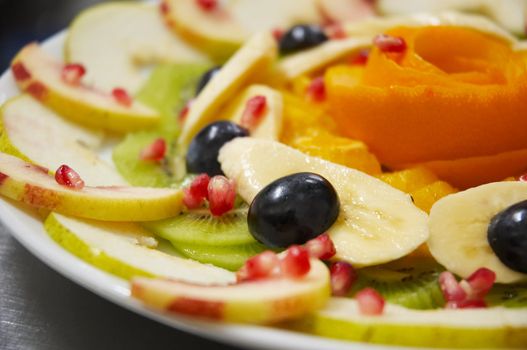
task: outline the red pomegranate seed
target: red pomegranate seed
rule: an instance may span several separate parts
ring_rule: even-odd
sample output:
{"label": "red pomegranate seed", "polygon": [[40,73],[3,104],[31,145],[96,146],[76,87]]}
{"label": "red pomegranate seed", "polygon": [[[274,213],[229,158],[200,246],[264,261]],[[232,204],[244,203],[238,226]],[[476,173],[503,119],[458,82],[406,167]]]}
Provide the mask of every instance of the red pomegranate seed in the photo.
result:
{"label": "red pomegranate seed", "polygon": [[358,303],[359,309],[360,312],[365,315],[381,315],[384,310],[385,300],[375,289],[371,288],[365,288],[358,292],[355,296]]}
{"label": "red pomegranate seed", "polygon": [[474,300],[452,301],[446,303],[445,308],[450,309],[456,309],[477,308],[485,308],[487,307],[486,302],[482,299],[478,299]]}
{"label": "red pomegranate seed", "polygon": [[79,64],[69,64],[65,66],[64,66],[62,70],[61,76],[63,81],[70,85],[74,85],[75,86],[80,84],[82,77],[86,74],[86,70],[83,65]]}
{"label": "red pomegranate seed", "polygon": [[204,11],[210,12],[216,9],[218,5],[218,1],[216,0],[195,0],[198,6]]}
{"label": "red pomegranate seed", "polygon": [[496,279],[496,274],[492,270],[485,268],[480,268],[472,274],[465,280],[460,283],[461,286],[464,287],[465,291],[468,295],[469,299],[483,299],[488,293],[492,288]]}
{"label": "red pomegranate seed", "polygon": [[366,65],[368,60],[370,50],[368,49],[363,49],[356,54],[358,55],[353,56],[350,60],[350,64],[353,65]]}
{"label": "red pomegranate seed", "polygon": [[210,181],[210,177],[206,174],[200,174],[194,179],[188,188],[184,190],[184,194],[183,201],[185,205],[189,209],[195,209],[200,207],[208,196],[208,185]]}
{"label": "red pomegranate seed", "polygon": [[307,89],[307,95],[312,101],[319,102],[325,100],[326,94],[324,79],[323,77],[318,77],[314,79],[313,79]]}
{"label": "red pomegranate seed", "polygon": [[158,138],[152,142],[152,143],[142,150],[140,155],[140,159],[144,161],[156,161],[158,162],[164,159],[167,151],[167,146],[166,141],[162,138]]}
{"label": "red pomegranate seed", "polygon": [[11,68],[14,78],[18,81],[23,81],[27,80],[31,78],[31,74],[29,73],[21,61],[13,64]]}
{"label": "red pomegranate seed", "polygon": [[331,281],[332,294],[335,296],[345,296],[350,290],[357,278],[357,274],[351,264],[344,262],[336,262],[331,265],[330,269]]}
{"label": "red pomegranate seed", "polygon": [[525,174],[524,174],[520,176],[519,176],[518,180],[523,182],[527,182],[527,173]]}
{"label": "red pomegranate seed", "polygon": [[325,31],[328,37],[334,40],[336,40],[343,39],[347,37],[347,34],[340,23],[333,23],[326,26]]}
{"label": "red pomegranate seed", "polygon": [[280,41],[285,33],[283,29],[279,28],[276,28],[272,29],[272,34],[276,41]]}
{"label": "red pomegranate seed", "polygon": [[184,106],[179,113],[178,118],[179,121],[182,122],[185,120],[190,110],[190,108],[192,104],[194,101],[194,99],[191,99],[187,101]]}
{"label": "red pomegranate seed", "polygon": [[160,5],[160,10],[163,15],[169,14],[168,13],[170,9],[168,3],[164,1],[162,1]]}
{"label": "red pomegranate seed", "polygon": [[265,278],[271,276],[275,270],[279,265],[279,261],[278,257],[275,252],[269,251],[265,251],[247,260],[242,268],[237,272],[236,276],[238,282],[248,281]]}
{"label": "red pomegranate seed", "polygon": [[336,254],[336,250],[334,245],[331,239],[327,233],[324,233],[306,243],[305,246],[309,253],[311,257],[317,258],[323,260],[327,260],[331,258]]}
{"label": "red pomegranate seed", "polygon": [[190,189],[184,189],[183,192],[184,193],[183,200],[183,204],[189,209],[196,209],[200,207],[201,207],[204,202],[205,199],[202,197],[198,197],[193,195],[190,191]]}
{"label": "red pomegranate seed", "polygon": [[28,85],[26,89],[28,93],[32,95],[35,99],[39,100],[43,100],[45,98],[48,91],[47,87],[45,85],[38,81],[33,81]]}
{"label": "red pomegranate seed", "polygon": [[298,245],[294,245],[289,247],[282,258],[280,263],[281,269],[282,274],[286,277],[293,278],[301,278],[309,272],[310,268],[310,260],[309,253],[306,249]]}
{"label": "red pomegranate seed", "polygon": [[447,302],[460,302],[466,300],[467,296],[466,292],[464,290],[460,285],[453,274],[447,271],[440,273],[439,282],[442,293],[444,297]]}
{"label": "red pomegranate seed", "polygon": [[125,89],[120,88],[116,88],[112,90],[112,94],[116,101],[120,104],[124,106],[129,107],[132,105],[133,101],[131,97]]}
{"label": "red pomegranate seed", "polygon": [[405,51],[407,47],[406,43],[404,39],[400,37],[396,37],[384,34],[378,34],[373,40],[373,44],[378,47],[381,51],[385,52],[396,53],[400,53]]}
{"label": "red pomegranate seed", "polygon": [[240,124],[244,127],[250,130],[254,129],[259,124],[267,106],[267,101],[266,97],[261,95],[257,95],[249,99],[246,104],[244,112],[243,112]]}
{"label": "red pomegranate seed", "polygon": [[236,193],[235,182],[221,175],[213,176],[208,185],[208,191],[209,207],[211,212],[213,216],[220,216],[224,214],[233,209],[235,201]]}
{"label": "red pomegranate seed", "polygon": [[73,169],[66,165],[61,165],[55,173],[55,179],[58,184],[69,187],[75,189],[82,189],[84,186],[84,182],[81,178],[78,173],[73,170]]}
{"label": "red pomegranate seed", "polygon": [[0,172],[0,187],[3,183],[8,177],[6,174]]}

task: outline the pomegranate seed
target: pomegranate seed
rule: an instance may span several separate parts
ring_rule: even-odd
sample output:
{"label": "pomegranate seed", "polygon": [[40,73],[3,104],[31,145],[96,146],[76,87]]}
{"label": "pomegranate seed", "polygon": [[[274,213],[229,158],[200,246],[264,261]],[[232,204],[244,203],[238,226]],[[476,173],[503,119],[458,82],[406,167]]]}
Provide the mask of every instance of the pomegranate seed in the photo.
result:
{"label": "pomegranate seed", "polygon": [[188,189],[184,189],[184,196],[183,201],[188,209],[195,209],[201,206],[206,198],[208,197],[208,185],[210,181],[210,177],[206,174],[200,174],[193,180]]}
{"label": "pomegranate seed", "polygon": [[3,183],[8,177],[6,174],[0,172],[0,187]]}
{"label": "pomegranate seed", "polygon": [[487,307],[486,302],[482,299],[477,299],[475,300],[451,301],[446,304],[444,308],[451,309],[457,309],[476,308],[485,308]]}
{"label": "pomegranate seed", "polygon": [[313,239],[312,239],[305,244],[305,246],[309,253],[311,257],[317,258],[323,260],[327,260],[331,258],[336,254],[336,250],[334,245],[331,239],[327,233],[324,233]]}
{"label": "pomegranate seed", "polygon": [[527,173],[525,174],[524,174],[520,176],[519,176],[518,180],[523,182],[527,182]]}
{"label": "pomegranate seed", "polygon": [[168,3],[164,1],[162,1],[160,5],[160,10],[163,15],[164,15],[168,14],[170,9]]}
{"label": "pomegranate seed", "polygon": [[347,37],[347,33],[344,30],[341,24],[337,23],[332,23],[325,28],[325,33],[326,31],[327,36],[334,40],[336,40],[343,39]]}
{"label": "pomegranate seed", "polygon": [[344,262],[335,262],[330,266],[331,282],[332,294],[335,296],[345,296],[349,291],[357,278],[357,274],[351,264]]}
{"label": "pomegranate seed", "polygon": [[83,65],[79,64],[69,64],[65,66],[64,66],[62,70],[61,76],[63,81],[70,85],[72,85],[76,86],[80,84],[82,77],[86,74],[86,70]]}
{"label": "pomegranate seed", "polygon": [[280,41],[285,33],[283,29],[279,28],[275,28],[272,30],[272,34],[276,41]]}
{"label": "pomegranate seed", "polygon": [[246,104],[244,112],[243,112],[240,124],[244,127],[250,130],[254,129],[259,123],[266,109],[267,105],[267,101],[266,97],[261,95],[257,95],[249,99]]}
{"label": "pomegranate seed", "polygon": [[488,293],[492,288],[496,279],[496,274],[492,270],[485,268],[480,268],[470,275],[466,280],[460,283],[461,287],[465,286],[465,291],[468,295],[469,299],[475,300],[476,299],[483,299]]}
{"label": "pomegranate seed", "polygon": [[452,273],[445,271],[440,274],[439,278],[439,282],[442,293],[444,297],[447,302],[460,302],[466,300],[467,296],[466,292],[464,290],[460,285]]}
{"label": "pomegranate seed", "polygon": [[307,95],[312,101],[319,102],[325,100],[326,95],[326,91],[323,77],[318,77],[314,79],[313,79],[307,89]]}
{"label": "pomegranate seed", "polygon": [[404,39],[400,37],[396,37],[384,34],[378,34],[373,40],[373,44],[379,48],[382,52],[399,53],[404,52],[407,47],[406,43]]}
{"label": "pomegranate seed", "polygon": [[66,165],[61,165],[55,173],[55,179],[58,184],[69,187],[75,189],[82,189],[84,186],[84,182],[81,178],[78,173],[73,170],[73,169]]}
{"label": "pomegranate seed", "polygon": [[156,161],[158,162],[164,159],[167,151],[167,146],[166,141],[162,138],[158,138],[152,142],[152,143],[142,150],[140,155],[140,159],[144,161]]}
{"label": "pomegranate seed", "polygon": [[116,101],[120,104],[124,106],[129,107],[132,105],[133,101],[132,99],[126,90],[121,88],[116,88],[112,90],[112,94]]}
{"label": "pomegranate seed", "polygon": [[22,62],[18,62],[14,64],[11,67],[14,78],[18,81],[23,81],[27,80],[31,78],[31,74],[29,73],[25,67]]}
{"label": "pomegranate seed", "polygon": [[298,278],[302,277],[308,273],[310,269],[310,262],[309,253],[306,249],[302,247],[297,245],[293,245],[287,249],[280,263],[281,269],[282,274],[287,277],[294,278]]}
{"label": "pomegranate seed", "polygon": [[43,100],[45,98],[48,91],[46,86],[40,82],[38,81],[33,81],[28,85],[26,89],[28,93],[32,95],[35,99],[39,100]]}
{"label": "pomegranate seed", "polygon": [[236,193],[235,182],[221,175],[213,176],[208,185],[208,191],[209,207],[212,215],[216,216],[220,216],[233,209],[235,201]]}
{"label": "pomegranate seed", "polygon": [[194,99],[191,99],[187,101],[184,106],[181,110],[178,116],[178,120],[181,122],[183,122],[186,118],[190,110],[190,108],[192,104],[194,101]]}
{"label": "pomegranate seed", "polygon": [[375,289],[371,288],[365,288],[358,292],[355,296],[356,300],[357,300],[360,312],[365,315],[381,315],[384,310],[385,300]]}
{"label": "pomegranate seed", "polygon": [[279,265],[279,261],[278,257],[275,252],[269,251],[265,251],[247,260],[242,268],[236,274],[238,282],[248,281],[265,278],[271,276],[275,270]]}
{"label": "pomegranate seed", "polygon": [[350,64],[353,65],[366,65],[368,60],[370,50],[368,49],[362,49],[364,50],[359,51],[357,55],[353,56],[350,60]]}
{"label": "pomegranate seed", "polygon": [[218,2],[217,0],[196,0],[197,5],[203,10],[207,12],[208,12],[215,10],[217,8]]}
{"label": "pomegranate seed", "polygon": [[191,193],[190,189],[184,189],[183,194],[184,192],[183,200],[183,204],[189,209],[196,209],[202,206],[203,203],[205,199],[204,197],[200,197],[196,196]]}

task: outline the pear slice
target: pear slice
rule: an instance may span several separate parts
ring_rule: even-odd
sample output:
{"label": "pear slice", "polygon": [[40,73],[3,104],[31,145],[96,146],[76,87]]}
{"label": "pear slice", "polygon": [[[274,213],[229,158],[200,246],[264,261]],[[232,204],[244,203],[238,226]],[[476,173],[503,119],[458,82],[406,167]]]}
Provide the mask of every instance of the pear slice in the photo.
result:
{"label": "pear slice", "polygon": [[12,62],[12,69],[17,83],[20,89],[27,92],[44,104],[64,117],[88,126],[119,132],[131,131],[155,126],[160,121],[160,115],[152,109],[136,101],[129,106],[121,105],[113,96],[83,85],[74,86],[63,81],[61,77],[63,65],[45,52],[38,44],[33,43],[26,46],[21,50]]}
{"label": "pear slice", "polygon": [[328,231],[336,247],[336,259],[348,261],[355,266],[366,266],[379,264],[400,258],[411,252],[428,239],[428,216],[413,204],[410,196],[373,177],[359,171],[326,161],[319,158],[307,156],[299,151],[274,141],[250,138],[236,138],[221,148],[218,159],[224,172],[228,177],[236,180],[238,192],[246,202],[251,203],[258,192],[271,182],[284,176],[300,172],[311,172],[319,174],[331,182],[339,195],[341,212],[336,222]]}
{"label": "pear slice", "polygon": [[180,211],[182,206],[182,194],[181,190],[118,186],[92,187],[87,186],[80,190],[71,189],[58,184],[53,177],[48,174],[47,170],[21,160],[8,154],[0,153],[0,194],[14,200],[22,202],[35,207],[47,209],[68,215],[105,221],[148,221],[162,219],[177,215]]}
{"label": "pear slice", "polygon": [[375,15],[375,10],[372,1],[356,0],[317,0],[317,5],[320,12],[327,22],[350,22],[359,21],[372,16]]}
{"label": "pear slice", "polygon": [[266,99],[266,107],[262,116],[260,116],[260,121],[251,132],[251,136],[257,138],[262,138],[274,140],[278,140],[280,136],[282,127],[283,103],[282,94],[278,91],[264,85],[255,85],[250,86],[229,106],[225,112],[226,119],[234,122],[240,124],[244,112],[248,101],[255,96],[264,96]]}
{"label": "pear slice", "polygon": [[66,164],[82,174],[82,178],[87,185],[94,186],[123,185],[127,184],[115,170],[107,163],[102,160],[95,152],[102,142],[102,134],[83,128],[64,119],[45,107],[28,95],[22,95],[5,103],[0,111],[3,128],[0,138],[0,151],[10,154],[52,170],[59,168],[62,164]]}
{"label": "pear slice", "polygon": [[487,237],[488,227],[492,218],[500,212],[512,205],[527,199],[527,183],[518,181],[509,181],[483,185],[444,197],[434,204],[430,212],[430,237],[427,243],[431,253],[438,262],[454,273],[465,278],[481,267],[485,267],[495,272],[497,282],[510,283],[527,280],[527,275],[512,270],[502,263],[489,245]]}
{"label": "pear slice", "polygon": [[490,0],[472,0],[468,1],[454,0],[379,0],[376,4],[378,11],[383,14],[390,15],[401,15],[422,12],[436,13],[441,11],[450,10],[477,13],[487,16],[504,28],[516,34],[524,34],[526,4],[524,0],[504,0],[500,1]]}
{"label": "pear slice", "polygon": [[277,66],[277,71],[284,78],[288,80],[292,80],[302,75],[311,73],[324,67],[358,50],[371,46],[372,42],[371,37],[354,37],[346,39],[328,41],[315,47],[287,56],[280,61]]}
{"label": "pear slice", "polygon": [[190,43],[206,52],[215,59],[221,61],[225,60],[229,57],[248,39],[254,34],[261,31],[270,31],[275,28],[286,29],[295,23],[318,23],[321,19],[316,7],[315,0],[297,0],[293,1],[273,0],[260,1],[246,0],[230,0],[218,2],[219,8],[212,11],[204,11],[195,0],[163,0],[163,6],[168,24],[173,27],[175,31]]}
{"label": "pear slice", "polygon": [[132,282],[132,295],[147,305],[164,311],[230,322],[261,324],[267,324],[298,317],[314,311],[324,306],[330,296],[329,273],[327,268],[320,260],[311,259],[311,271],[304,277],[297,279],[292,279],[281,277],[267,279],[224,286],[209,286],[195,285],[174,281],[155,279],[136,278]]}
{"label": "pear slice", "polygon": [[101,269],[118,276],[127,279],[137,276],[170,278],[190,283],[209,284],[226,284],[235,282],[234,274],[226,270],[164,253],[155,249],[157,242],[153,236],[138,225],[131,223],[99,222],[68,217],[53,212],[48,217],[44,224],[46,230],[51,237],[66,249],[80,258]]}
{"label": "pear slice", "polygon": [[145,81],[146,75],[144,71],[146,67],[161,63],[182,63],[186,62],[201,63],[207,63],[208,59],[170,31],[164,23],[158,7],[150,4],[118,3],[109,3],[91,7],[77,16],[69,29],[65,44],[65,56],[67,62],[81,63],[87,71],[83,81],[89,85],[103,91],[110,91],[116,87],[124,87],[131,93],[136,93]]}
{"label": "pear slice", "polygon": [[413,310],[391,304],[386,305],[383,315],[375,316],[366,316],[360,313],[356,300],[341,298],[332,298],[326,307],[312,316],[299,321],[297,325],[299,329],[321,336],[353,341],[403,346],[449,348],[495,348],[499,349],[510,348],[523,348],[527,342],[527,309],[508,309],[500,307],[456,310],[452,309],[426,310]]}
{"label": "pear slice", "polygon": [[276,42],[270,33],[264,32],[255,35],[234,55],[208,83],[193,102],[183,126],[178,143],[183,153],[194,136],[204,127],[211,122],[220,118],[217,112],[225,103],[238,94],[241,89],[266,74],[277,56],[277,47]]}

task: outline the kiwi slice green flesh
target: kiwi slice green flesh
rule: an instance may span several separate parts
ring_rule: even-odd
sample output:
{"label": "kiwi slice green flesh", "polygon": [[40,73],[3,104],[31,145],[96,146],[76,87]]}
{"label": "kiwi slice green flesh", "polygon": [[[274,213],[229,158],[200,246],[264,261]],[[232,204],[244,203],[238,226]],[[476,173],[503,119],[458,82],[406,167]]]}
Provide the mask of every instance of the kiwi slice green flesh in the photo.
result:
{"label": "kiwi slice green flesh", "polygon": [[267,249],[266,247],[258,243],[249,244],[234,246],[209,246],[185,244],[176,244],[175,247],[182,255],[202,263],[210,264],[233,271],[238,270],[245,262],[249,258]]}
{"label": "kiwi slice green flesh", "polygon": [[246,219],[247,215],[246,210],[242,209],[238,209],[219,217],[214,217],[208,212],[194,212],[184,213],[173,218],[153,222],[143,223],[148,230],[157,235],[172,242],[176,247],[180,244],[186,245],[223,247],[228,246],[238,246],[257,243],[249,232]]}
{"label": "kiwi slice green flesh", "polygon": [[487,296],[486,301],[489,306],[501,306],[510,308],[514,308],[527,307],[527,284],[514,284],[512,285],[496,284]]}

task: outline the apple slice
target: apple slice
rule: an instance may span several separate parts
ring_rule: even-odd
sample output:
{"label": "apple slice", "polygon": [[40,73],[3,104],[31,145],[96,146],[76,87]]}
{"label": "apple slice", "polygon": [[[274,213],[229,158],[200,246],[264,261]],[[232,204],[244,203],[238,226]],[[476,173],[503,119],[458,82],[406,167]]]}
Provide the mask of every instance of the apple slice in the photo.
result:
{"label": "apple slice", "polygon": [[252,35],[260,31],[269,31],[276,28],[285,29],[296,23],[317,23],[321,19],[316,7],[315,0],[297,0],[293,1],[273,0],[260,1],[246,0],[238,0],[218,1],[216,7],[209,10],[205,9],[199,5],[199,1],[193,0],[164,0],[162,6],[167,22],[183,38],[192,44],[206,52],[215,59],[221,61],[225,60],[239,48]]}
{"label": "apple slice", "polygon": [[48,216],[44,224],[46,230],[52,238],[66,249],[82,259],[103,270],[123,278],[129,279],[136,276],[172,278],[190,283],[211,284],[229,284],[235,281],[234,273],[210,265],[206,265],[190,260],[170,255],[154,249],[157,245],[157,240],[148,232],[138,225],[131,223],[99,222],[90,220],[82,220],[53,213]]}
{"label": "apple slice", "polygon": [[249,100],[257,96],[261,96],[265,97],[266,104],[262,115],[258,117],[259,122],[254,127],[250,129],[252,137],[278,140],[280,136],[282,124],[283,105],[283,101],[281,93],[271,88],[264,85],[251,85],[229,106],[225,112],[226,119],[230,120],[240,125]]}
{"label": "apple slice", "polygon": [[376,2],[376,7],[380,13],[388,15],[395,15],[410,14],[418,12],[431,12],[431,13],[448,10],[467,11],[465,12],[478,13],[487,16],[498,23],[499,25],[516,34],[525,34],[525,16],[526,5],[524,0],[505,0],[501,1],[489,0],[473,0],[469,1],[451,0],[429,0],[425,1],[419,0],[380,0]]}
{"label": "apple slice", "polygon": [[144,68],[155,64],[171,62],[176,63],[192,62],[197,63],[207,63],[208,59],[170,31],[164,23],[158,7],[150,4],[120,3],[110,3],[94,6],[83,12],[75,19],[69,29],[65,45],[66,62],[81,63],[87,70],[83,80],[87,84],[103,91],[110,91],[117,86],[124,87],[131,93],[136,93],[145,81]]}
{"label": "apple slice", "polygon": [[375,316],[366,316],[360,313],[356,300],[342,298],[332,298],[326,307],[311,316],[299,321],[296,328],[321,336],[353,341],[404,346],[450,348],[496,348],[500,349],[509,348],[523,348],[527,342],[527,324],[526,309],[509,309],[500,307],[456,310],[452,309],[428,310],[414,310],[386,303],[383,315]]}
{"label": "apple slice", "polygon": [[372,1],[364,0],[317,0],[317,6],[322,16],[326,21],[331,23],[336,22],[352,22],[361,20],[375,15],[375,10]]}
{"label": "apple slice", "polygon": [[0,111],[3,128],[0,138],[0,151],[16,156],[25,160],[53,170],[57,169],[63,164],[67,164],[78,172],[82,173],[82,177],[86,184],[93,186],[128,185],[111,166],[99,158],[94,150],[100,146],[103,137],[101,133],[96,133],[65,120],[45,107],[28,95],[22,95],[5,103]]}
{"label": "apple slice", "polygon": [[182,190],[116,186],[100,187],[85,187],[79,190],[72,189],[58,184],[53,177],[48,174],[48,170],[31,164],[7,154],[0,153],[0,194],[12,199],[40,208],[45,208],[62,214],[106,221],[147,221],[163,219],[176,215],[180,212],[182,205]]}
{"label": "apple slice", "polygon": [[263,32],[253,36],[221,69],[208,83],[193,102],[185,121],[178,142],[181,152],[185,152],[186,148],[194,136],[204,127],[211,122],[220,117],[217,112],[224,104],[236,95],[245,86],[251,83],[267,73],[277,54],[277,43],[269,32]]}
{"label": "apple slice", "polygon": [[63,116],[74,121],[89,126],[119,132],[138,130],[154,126],[159,122],[160,116],[156,111],[136,101],[131,101],[130,105],[119,103],[118,99],[110,94],[106,94],[81,84],[68,84],[62,78],[64,65],[43,51],[38,44],[32,43],[23,48],[14,59],[11,66],[14,77],[20,89],[27,92],[44,104]]}
{"label": "apple slice", "polygon": [[280,60],[277,66],[277,70],[280,75],[287,80],[292,80],[302,75],[311,73],[324,67],[356,51],[371,46],[372,42],[371,37],[353,37],[353,38],[338,40],[332,40],[310,49],[304,50],[298,53],[290,55]]}
{"label": "apple slice", "polygon": [[212,286],[194,285],[171,280],[137,278],[132,281],[132,295],[147,305],[168,312],[231,322],[266,324],[299,317],[316,310],[324,306],[330,295],[329,274],[328,270],[324,264],[318,260],[312,259],[310,272],[304,278],[290,279],[282,277],[272,278],[224,286]]}

